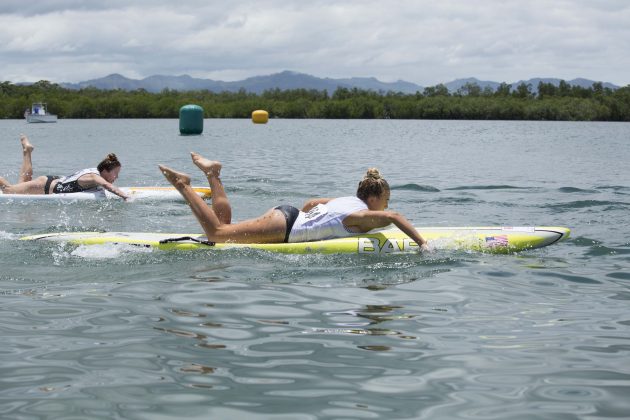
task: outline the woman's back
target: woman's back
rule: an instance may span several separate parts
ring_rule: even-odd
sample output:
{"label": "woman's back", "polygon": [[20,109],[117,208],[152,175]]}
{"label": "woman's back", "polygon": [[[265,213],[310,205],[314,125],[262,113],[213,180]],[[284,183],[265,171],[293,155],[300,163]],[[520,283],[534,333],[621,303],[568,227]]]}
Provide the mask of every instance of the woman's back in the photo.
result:
{"label": "woman's back", "polygon": [[289,237],[289,242],[302,242],[349,236],[358,233],[347,230],[343,224],[343,220],[350,214],[367,209],[367,205],[359,198],[352,196],[335,198],[325,204],[319,204],[306,213],[300,212],[291,230]]}

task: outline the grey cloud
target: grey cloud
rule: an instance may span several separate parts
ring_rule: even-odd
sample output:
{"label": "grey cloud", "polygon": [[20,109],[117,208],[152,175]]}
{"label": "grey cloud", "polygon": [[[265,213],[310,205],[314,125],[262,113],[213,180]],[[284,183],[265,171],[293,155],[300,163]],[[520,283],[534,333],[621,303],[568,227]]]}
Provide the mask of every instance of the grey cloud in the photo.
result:
{"label": "grey cloud", "polygon": [[137,7],[155,7],[161,5],[168,6],[172,6],[174,2],[164,1],[138,0],[125,1],[121,0],[95,1],[87,0],[55,0],[33,1],[11,0],[3,0],[0,4],[0,14],[16,14],[26,16],[38,15],[68,11],[92,11],[113,10],[125,8],[132,6]]}
{"label": "grey cloud", "polygon": [[[374,76],[386,80],[405,79],[425,86],[461,77],[475,76],[482,79],[515,80],[539,76],[581,76],[623,84],[629,82],[624,70],[628,66],[630,6],[626,1],[607,0],[594,2],[584,0],[480,1],[447,0],[347,1],[315,0],[308,2],[290,2],[275,0],[244,1],[194,0],[175,5],[172,1],[118,0],[103,2],[61,0],[26,3],[11,0],[0,2],[0,61],[4,63],[0,79],[40,77],[56,81],[77,81],[117,72],[132,77],[144,77],[154,74],[189,74],[206,78],[218,73],[228,79],[289,69],[326,77]],[[11,12],[24,15],[22,22],[13,18]],[[612,66],[613,59],[622,62]]]}

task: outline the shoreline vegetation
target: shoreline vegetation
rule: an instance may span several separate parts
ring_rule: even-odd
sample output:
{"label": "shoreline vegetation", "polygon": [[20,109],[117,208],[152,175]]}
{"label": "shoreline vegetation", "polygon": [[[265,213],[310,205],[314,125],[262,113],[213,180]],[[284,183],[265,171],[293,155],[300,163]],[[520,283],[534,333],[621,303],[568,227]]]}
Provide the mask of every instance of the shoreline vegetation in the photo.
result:
{"label": "shoreline vegetation", "polygon": [[557,85],[540,82],[535,90],[530,84],[521,84],[515,87],[503,82],[496,90],[489,88],[482,89],[476,84],[467,84],[451,94],[443,83],[413,94],[387,93],[357,89],[338,88],[332,95],[325,91],[302,89],[282,90],[278,89],[268,90],[260,94],[245,92],[178,91],[166,89],[159,93],[151,93],[141,89],[133,91],[88,88],[77,90],[68,89],[47,81],[40,81],[30,85],[17,85],[10,82],[0,82],[0,119],[23,119],[25,110],[34,102],[47,102],[49,111],[61,118],[84,119],[131,118],[179,118],[179,108],[187,104],[196,104],[204,108],[204,118],[251,118],[251,111],[258,109],[266,109],[272,118],[305,119],[421,119],[510,120],[589,121],[630,121],[630,85],[614,90],[604,87],[598,82],[587,88],[570,85],[563,81]]}

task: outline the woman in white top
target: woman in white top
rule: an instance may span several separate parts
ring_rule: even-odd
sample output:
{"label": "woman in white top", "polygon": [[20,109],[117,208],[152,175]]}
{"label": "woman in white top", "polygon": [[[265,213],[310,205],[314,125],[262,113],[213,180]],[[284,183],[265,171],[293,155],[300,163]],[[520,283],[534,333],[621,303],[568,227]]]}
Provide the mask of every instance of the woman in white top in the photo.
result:
{"label": "woman in white top", "polygon": [[0,190],[5,194],[44,194],[73,193],[98,188],[103,188],[117,195],[126,200],[128,198],[126,194],[112,184],[118,177],[122,166],[115,154],[111,153],[98,164],[97,168],[90,168],[78,171],[71,175],[64,177],[50,175],[33,178],[32,160],[31,156],[34,148],[23,133],[20,137],[23,150],[23,160],[17,184],[11,184],[5,179],[0,176]]}
{"label": "woman in white top", "polygon": [[284,205],[269,210],[260,217],[232,224],[231,219],[231,207],[221,181],[220,176],[222,165],[216,161],[211,161],[195,153],[191,153],[193,163],[204,172],[212,190],[212,208],[191,189],[190,176],[161,165],[159,167],[165,177],[182,195],[187,201],[209,240],[213,242],[252,243],[272,243],[309,241],[354,235],[367,232],[373,229],[387,226],[393,223],[418,244],[421,250],[427,250],[427,243],[408,220],[399,213],[386,210],[390,196],[390,188],[377,169],[370,169],[359,185],[356,197],[328,198],[312,199],[306,202],[301,211],[293,207]]}

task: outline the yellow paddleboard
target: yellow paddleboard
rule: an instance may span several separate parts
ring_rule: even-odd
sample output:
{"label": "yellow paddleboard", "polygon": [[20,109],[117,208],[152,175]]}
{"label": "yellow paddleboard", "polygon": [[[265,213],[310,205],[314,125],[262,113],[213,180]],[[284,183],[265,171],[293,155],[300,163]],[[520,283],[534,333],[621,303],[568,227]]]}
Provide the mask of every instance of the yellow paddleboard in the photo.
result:
{"label": "yellow paddleboard", "polygon": [[[419,246],[398,229],[372,231],[367,233],[349,237],[312,242],[261,244],[209,243],[202,234],[153,233],[141,232],[66,232],[41,234],[22,237],[21,240],[39,240],[63,242],[86,245],[105,244],[127,244],[166,250],[220,249],[251,248],[273,252],[297,254],[322,253],[328,254],[337,253],[348,253],[378,255],[417,251]],[[491,253],[508,253],[544,247],[568,238],[571,230],[564,227],[416,227],[422,236],[428,240],[430,249],[449,249],[470,250]]]}

